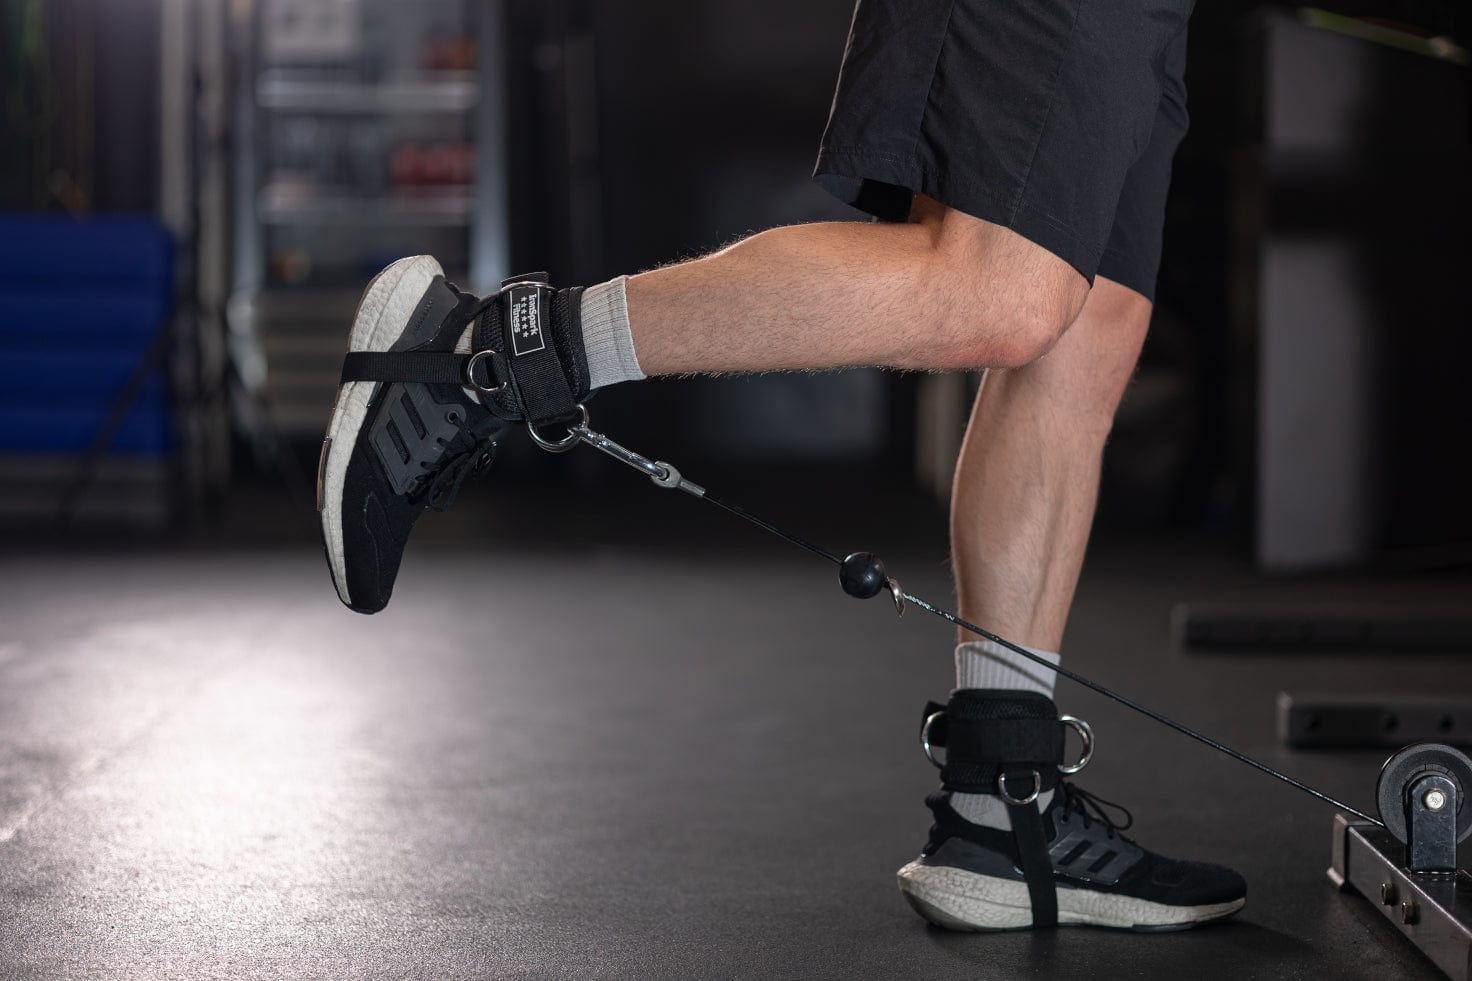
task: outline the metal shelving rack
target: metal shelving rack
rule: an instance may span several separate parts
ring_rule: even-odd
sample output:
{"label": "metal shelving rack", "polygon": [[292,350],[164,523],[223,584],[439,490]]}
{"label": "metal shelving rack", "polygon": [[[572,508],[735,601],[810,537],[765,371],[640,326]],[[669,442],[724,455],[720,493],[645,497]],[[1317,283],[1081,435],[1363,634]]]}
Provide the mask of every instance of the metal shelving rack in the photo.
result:
{"label": "metal shelving rack", "polygon": [[380,267],[400,256],[427,253],[439,257],[450,279],[473,288],[493,287],[505,269],[508,244],[503,146],[505,81],[500,71],[504,14],[499,4],[465,0],[430,0],[410,5],[383,0],[257,0],[240,8],[235,38],[234,273],[229,313],[231,358],[241,383],[235,405],[238,423],[251,436],[319,436],[325,424],[349,325],[362,287]]}

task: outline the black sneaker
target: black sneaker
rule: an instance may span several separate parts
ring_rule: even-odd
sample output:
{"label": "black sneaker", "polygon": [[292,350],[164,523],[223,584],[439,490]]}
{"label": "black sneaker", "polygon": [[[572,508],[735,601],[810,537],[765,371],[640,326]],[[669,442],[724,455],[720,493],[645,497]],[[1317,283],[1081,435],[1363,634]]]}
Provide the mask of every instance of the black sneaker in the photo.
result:
{"label": "black sneaker", "polygon": [[[384,381],[349,381],[340,385],[319,460],[317,502],[325,551],[341,602],[360,613],[376,613],[388,603],[407,539],[415,522],[428,507],[442,510],[451,504],[463,480],[487,467],[493,460],[498,432],[507,424],[490,413],[470,390],[455,385]],[[350,352],[470,351],[470,326],[480,306],[445,281],[437,260],[426,255],[398,260],[381,271],[368,286],[359,303],[349,339]]]}
{"label": "black sneaker", "polygon": [[[1132,823],[1127,811],[1093,796],[1065,781],[1060,784],[1042,818],[1056,887],[1058,925],[1091,925],[1146,931],[1178,930],[1230,916],[1245,906],[1246,884],[1240,875],[1226,867],[1168,859],[1145,849],[1120,833]],[[1030,928],[1033,911],[1013,833],[975,825],[961,818],[950,805],[949,794],[936,793],[926,800],[936,819],[921,856],[898,871],[898,884],[905,898],[925,919],[944,928],[972,931]],[[1105,807],[1117,809],[1124,817],[1119,824],[1110,820]]]}

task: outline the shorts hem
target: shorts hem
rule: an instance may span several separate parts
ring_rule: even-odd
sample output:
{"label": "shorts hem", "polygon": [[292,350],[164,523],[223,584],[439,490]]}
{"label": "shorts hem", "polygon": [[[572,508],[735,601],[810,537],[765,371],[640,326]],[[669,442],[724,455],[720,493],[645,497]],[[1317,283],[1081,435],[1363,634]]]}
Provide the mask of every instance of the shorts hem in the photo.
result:
{"label": "shorts hem", "polygon": [[1027,201],[1024,193],[1000,193],[973,180],[959,179],[952,173],[944,179],[914,157],[866,148],[822,146],[813,175],[816,182],[841,200],[886,221],[906,220],[887,198],[878,208],[864,193],[865,182],[878,182],[930,197],[949,207],[1016,232],[1067,262],[1092,284],[1101,260],[1101,247],[1090,247],[1080,240],[1070,225]]}
{"label": "shorts hem", "polygon": [[1107,247],[1098,264],[1097,275],[1138,293],[1151,302],[1155,301],[1158,274],[1138,268],[1138,263],[1132,263],[1123,254],[1112,248]]}

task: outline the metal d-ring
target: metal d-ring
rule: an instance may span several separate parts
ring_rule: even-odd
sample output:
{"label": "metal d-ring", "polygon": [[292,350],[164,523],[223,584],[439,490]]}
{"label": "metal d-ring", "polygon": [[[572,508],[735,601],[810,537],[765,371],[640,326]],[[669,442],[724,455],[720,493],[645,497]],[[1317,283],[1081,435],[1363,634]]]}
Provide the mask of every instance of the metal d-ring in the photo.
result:
{"label": "metal d-ring", "polygon": [[1079,735],[1082,745],[1081,755],[1077,762],[1069,766],[1058,766],[1060,774],[1070,775],[1078,773],[1086,767],[1091,759],[1094,747],[1094,740],[1092,730],[1088,723],[1071,715],[1061,715],[1060,722],[1073,728]]}
{"label": "metal d-ring", "polygon": [[481,386],[475,379],[475,370],[481,360],[491,358],[496,352],[490,349],[474,352],[466,364],[465,369],[465,378],[467,383],[483,395],[497,395],[507,387],[506,382],[490,387]]}
{"label": "metal d-ring", "polygon": [[938,769],[942,768],[943,764],[936,760],[930,740],[930,731],[934,723],[945,715],[945,710],[939,710],[928,715],[922,727],[921,736],[921,742],[926,758]]}
{"label": "metal d-ring", "polygon": [[1034,802],[1040,794],[1042,781],[1039,772],[1035,769],[1031,771],[1033,782],[1033,786],[1029,795],[1022,799],[1018,799],[1011,796],[1006,787],[1006,774],[1002,772],[998,773],[996,782],[998,794],[1006,803],[1019,806]]}
{"label": "metal d-ring", "polygon": [[567,436],[556,441],[550,441],[541,437],[534,426],[528,424],[528,431],[534,443],[543,450],[552,453],[563,453],[568,451],[578,444],[582,438],[580,430],[585,431],[589,421],[589,415],[587,409],[579,403],[576,407],[581,416],[580,421],[574,426],[570,427]]}

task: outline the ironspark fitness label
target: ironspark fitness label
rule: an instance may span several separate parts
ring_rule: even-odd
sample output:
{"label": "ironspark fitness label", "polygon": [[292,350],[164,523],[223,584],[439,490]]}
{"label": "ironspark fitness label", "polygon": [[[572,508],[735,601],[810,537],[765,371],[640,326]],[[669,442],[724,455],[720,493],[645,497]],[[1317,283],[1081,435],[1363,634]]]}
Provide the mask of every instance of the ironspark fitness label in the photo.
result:
{"label": "ironspark fitness label", "polygon": [[535,353],[545,349],[545,340],[540,318],[540,290],[533,288],[513,288],[510,309],[513,355],[520,356]]}

